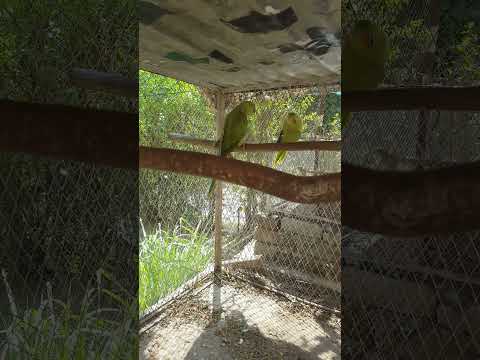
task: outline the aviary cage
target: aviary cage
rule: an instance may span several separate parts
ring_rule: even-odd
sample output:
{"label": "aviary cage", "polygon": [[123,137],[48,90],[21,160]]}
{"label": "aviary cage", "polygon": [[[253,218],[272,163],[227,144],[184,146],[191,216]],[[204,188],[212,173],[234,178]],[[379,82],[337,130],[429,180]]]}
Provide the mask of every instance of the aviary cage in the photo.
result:
{"label": "aviary cage", "polygon": [[388,63],[384,89],[342,94],[342,110],[349,109],[354,113],[351,123],[342,133],[342,356],[348,359],[478,359],[480,355],[480,261],[479,230],[480,128],[479,88],[474,81],[474,71],[462,65],[468,55],[457,52],[468,25],[454,20],[453,3],[434,1],[406,1],[391,7],[380,1],[344,1],[342,9],[342,20],[346,27],[357,19],[364,18],[385,21],[380,24],[390,39],[393,51]]}
{"label": "aviary cage", "polygon": [[[176,253],[165,259],[163,270],[176,269],[165,278],[157,277],[151,287],[161,288],[141,315],[141,334],[140,357],[147,359],[331,359],[340,357],[340,150],[338,121],[340,54],[338,32],[340,25],[340,1],[306,1],[293,4],[281,0],[264,7],[259,1],[215,4],[189,1],[179,4],[154,2],[142,3],[144,13],[140,26],[141,69],[193,83],[192,87],[170,80],[159,87],[140,83],[140,117],[143,103],[155,98],[158,103],[158,123],[158,137],[146,137],[140,152],[141,178],[141,216],[142,225],[140,259],[154,259],[147,251],[159,243]],[[234,152],[234,160],[207,155],[216,153],[216,140],[221,136],[224,117],[236,104],[245,99],[254,101],[257,107],[252,130],[246,144]],[[301,142],[283,145],[275,143],[283,117],[293,110],[305,120]],[[229,181],[217,187],[214,200],[206,196],[210,180],[197,175]],[[275,155],[279,149],[288,149],[287,159],[278,170],[270,169]],[[193,241],[201,247],[188,256]]]}

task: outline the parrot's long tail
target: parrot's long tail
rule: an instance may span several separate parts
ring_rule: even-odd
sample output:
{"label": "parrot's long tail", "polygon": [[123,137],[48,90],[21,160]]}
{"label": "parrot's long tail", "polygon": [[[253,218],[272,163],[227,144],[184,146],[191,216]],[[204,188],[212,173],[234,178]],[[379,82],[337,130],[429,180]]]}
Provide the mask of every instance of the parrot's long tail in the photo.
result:
{"label": "parrot's long tail", "polygon": [[341,115],[341,125],[342,129],[345,128],[345,127],[351,119],[352,117],[352,116],[351,112],[342,112]]}
{"label": "parrot's long tail", "polygon": [[[215,187],[215,180],[212,180],[208,191],[208,195],[210,198],[213,194]],[[228,152],[223,149],[221,149],[219,156],[229,157],[231,156]]]}
{"label": "parrot's long tail", "polygon": [[273,163],[274,166],[276,166],[282,163],[285,159],[287,152],[284,150],[278,152],[276,157]]}
{"label": "parrot's long tail", "polygon": [[208,195],[210,198],[213,194],[213,192],[215,188],[215,180],[212,180],[208,191]]}

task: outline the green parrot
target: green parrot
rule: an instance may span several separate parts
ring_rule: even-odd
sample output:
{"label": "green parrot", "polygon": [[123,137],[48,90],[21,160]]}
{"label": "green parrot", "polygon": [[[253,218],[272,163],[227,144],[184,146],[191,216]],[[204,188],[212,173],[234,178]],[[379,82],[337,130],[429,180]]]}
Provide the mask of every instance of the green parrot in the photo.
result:
{"label": "green parrot", "polygon": [[[242,144],[248,134],[249,124],[248,117],[254,114],[256,110],[254,102],[248,101],[244,101],[238,105],[226,116],[223,135],[221,141],[221,145],[220,156],[227,156],[233,149]],[[210,195],[211,195],[215,186],[215,180],[212,180],[208,193]]]}
{"label": "green parrot", "polygon": [[[292,143],[297,141],[300,137],[302,130],[303,122],[301,118],[297,115],[291,111],[287,116],[284,122],[282,130],[276,143]],[[286,156],[287,151],[283,150],[279,151],[273,163],[274,166],[281,164],[284,160]]]}
{"label": "green parrot", "polygon": [[[383,81],[385,73],[384,69],[389,50],[388,40],[384,32],[378,26],[367,20],[361,20],[356,23],[352,31],[346,38],[342,48],[342,66],[341,83],[343,91],[349,91],[373,89],[377,87]],[[341,123],[344,128],[353,115],[350,112],[342,112]]]}

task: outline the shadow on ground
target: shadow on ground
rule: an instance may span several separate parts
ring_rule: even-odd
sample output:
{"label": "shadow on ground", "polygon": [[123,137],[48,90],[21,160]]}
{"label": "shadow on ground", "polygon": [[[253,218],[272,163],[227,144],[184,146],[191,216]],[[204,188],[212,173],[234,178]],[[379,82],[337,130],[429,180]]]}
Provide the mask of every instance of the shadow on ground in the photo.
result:
{"label": "shadow on ground", "polygon": [[201,335],[193,344],[185,359],[192,360],[199,360],[222,359],[226,360],[267,359],[301,360],[320,359],[336,359],[335,355],[326,346],[323,350],[321,344],[308,352],[300,347],[290,343],[272,338],[261,332],[256,326],[248,325],[243,315],[240,311],[233,311],[217,322],[213,320],[209,323]]}

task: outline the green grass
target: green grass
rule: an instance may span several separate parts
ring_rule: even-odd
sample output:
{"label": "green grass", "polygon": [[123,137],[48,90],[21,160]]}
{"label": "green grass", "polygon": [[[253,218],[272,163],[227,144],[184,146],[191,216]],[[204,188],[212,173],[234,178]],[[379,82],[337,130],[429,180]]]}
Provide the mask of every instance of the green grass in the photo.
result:
{"label": "green grass", "polygon": [[[70,360],[91,359],[135,359],[138,355],[138,304],[136,298],[122,289],[116,294],[109,290],[100,287],[100,281],[102,277],[114,282],[107,274],[99,271],[99,282],[98,286],[86,292],[79,311],[73,311],[70,305],[50,296],[36,309],[28,309],[24,311],[19,311],[16,306],[14,296],[7,282],[6,273],[2,270],[3,282],[7,290],[10,306],[10,315],[2,321],[7,326],[0,331],[0,359]],[[107,308],[98,306],[99,296],[106,296],[114,305]],[[51,289],[47,286],[47,293],[51,295]]]}
{"label": "green grass", "polygon": [[140,245],[139,268],[139,309],[141,314],[150,307],[197,274],[205,269],[212,257],[212,247],[207,236],[200,231],[199,226],[193,227],[181,218],[179,226],[172,230],[160,230],[146,237]]}

